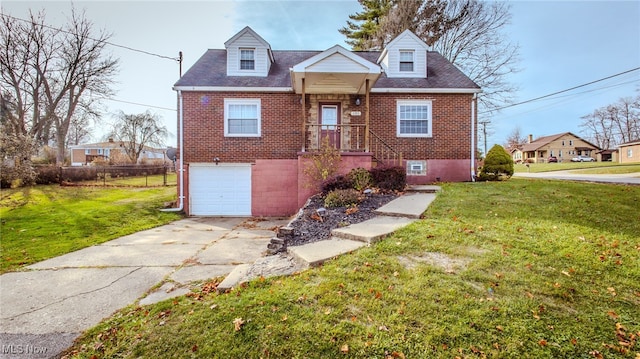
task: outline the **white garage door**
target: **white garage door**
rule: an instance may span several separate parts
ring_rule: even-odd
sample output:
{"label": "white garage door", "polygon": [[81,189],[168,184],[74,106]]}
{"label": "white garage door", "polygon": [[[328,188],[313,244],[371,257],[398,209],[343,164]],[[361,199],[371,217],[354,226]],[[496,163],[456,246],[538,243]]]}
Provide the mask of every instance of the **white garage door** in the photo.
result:
{"label": "white garage door", "polygon": [[251,166],[247,164],[237,165],[205,165],[191,164],[189,170],[190,214],[204,216],[251,216]]}

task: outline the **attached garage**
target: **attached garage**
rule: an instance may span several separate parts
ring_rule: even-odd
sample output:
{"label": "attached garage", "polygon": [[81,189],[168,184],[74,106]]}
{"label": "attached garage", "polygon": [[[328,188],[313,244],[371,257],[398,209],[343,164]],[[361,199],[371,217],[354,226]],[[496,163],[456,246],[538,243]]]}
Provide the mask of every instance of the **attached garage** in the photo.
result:
{"label": "attached garage", "polygon": [[217,165],[208,163],[190,163],[189,168],[189,214],[196,216],[251,216],[251,164],[221,164]]}

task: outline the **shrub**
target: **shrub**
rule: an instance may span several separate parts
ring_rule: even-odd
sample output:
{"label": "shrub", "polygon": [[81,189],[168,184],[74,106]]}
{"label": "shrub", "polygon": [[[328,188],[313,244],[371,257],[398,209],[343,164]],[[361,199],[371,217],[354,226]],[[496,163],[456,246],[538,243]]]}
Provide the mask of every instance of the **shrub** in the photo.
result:
{"label": "shrub", "polygon": [[509,154],[505,150],[502,146],[495,144],[489,151],[485,159],[484,164],[478,176],[478,179],[484,181],[497,181],[510,178],[514,172],[514,165],[513,160]]}
{"label": "shrub", "polygon": [[354,189],[338,189],[328,193],[324,200],[325,206],[329,208],[347,206],[357,204],[360,200],[360,193]]}
{"label": "shrub", "polygon": [[98,170],[96,167],[88,166],[84,166],[80,167],[63,167],[61,171],[61,181],[70,182],[78,182],[85,181],[96,180],[98,175]]}
{"label": "shrub", "polygon": [[35,170],[36,174],[35,183],[44,185],[45,184],[56,184],[60,183],[60,167],[56,166],[44,165],[46,166],[35,166]]}
{"label": "shrub", "polygon": [[355,168],[350,171],[347,175],[347,179],[351,182],[351,184],[356,190],[361,191],[370,186],[371,184],[371,175],[369,171],[363,168]]}
{"label": "shrub", "polygon": [[351,181],[346,177],[342,175],[337,175],[326,180],[322,182],[321,186],[321,190],[324,195],[332,191],[340,189],[347,189],[352,188]]}
{"label": "shrub", "polygon": [[404,167],[398,166],[379,166],[371,169],[370,173],[373,181],[375,185],[379,188],[383,190],[391,190],[400,191],[404,190],[406,183],[406,173]]}
{"label": "shrub", "polygon": [[303,169],[303,173],[311,180],[310,186],[313,187],[332,177],[338,171],[341,158],[340,152],[338,149],[331,145],[328,138],[323,138],[319,151],[307,154],[304,157],[310,160]]}

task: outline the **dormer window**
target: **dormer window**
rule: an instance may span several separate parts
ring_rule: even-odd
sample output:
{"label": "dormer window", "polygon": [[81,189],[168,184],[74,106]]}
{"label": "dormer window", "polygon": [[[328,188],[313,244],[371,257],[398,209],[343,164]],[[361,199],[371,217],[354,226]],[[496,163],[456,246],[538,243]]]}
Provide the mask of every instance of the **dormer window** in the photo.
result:
{"label": "dormer window", "polygon": [[240,51],[240,70],[255,70],[255,49],[251,49],[241,48]]}
{"label": "dormer window", "polygon": [[400,50],[399,57],[399,71],[402,72],[413,72],[414,70],[414,53],[416,53],[412,50]]}

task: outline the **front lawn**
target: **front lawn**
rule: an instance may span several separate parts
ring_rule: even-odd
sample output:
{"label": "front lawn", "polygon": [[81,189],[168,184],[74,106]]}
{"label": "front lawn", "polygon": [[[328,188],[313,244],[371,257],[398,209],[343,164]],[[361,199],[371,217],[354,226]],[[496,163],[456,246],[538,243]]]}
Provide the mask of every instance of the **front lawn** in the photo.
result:
{"label": "front lawn", "polygon": [[572,162],[568,161],[557,163],[531,163],[528,167],[522,163],[514,165],[514,172],[529,172],[533,173],[542,172],[558,171],[582,169],[598,168],[603,172],[597,172],[603,174],[609,173],[608,168],[614,169],[620,167],[625,167],[630,165],[611,162]]}
{"label": "front lawn", "polygon": [[201,293],[142,307],[131,305],[84,334],[69,354],[76,357],[239,358],[595,358],[639,358],[640,342],[640,187],[523,179],[512,179],[506,182],[443,184],[443,190],[422,219],[377,244],[291,277],[258,279],[227,294],[217,295],[213,290],[216,280],[203,284]]}
{"label": "front lawn", "polygon": [[0,227],[1,239],[0,244],[1,272],[16,270],[27,265],[142,230],[147,229],[179,219],[181,215],[174,213],[165,213],[159,211],[165,201],[175,200],[176,194],[176,187],[137,188],[63,187],[56,185],[49,185],[2,190],[0,201]]}

